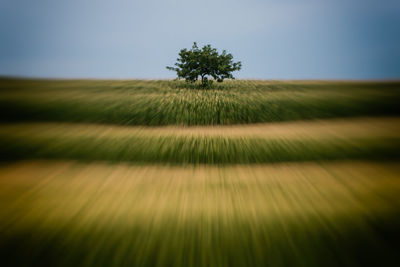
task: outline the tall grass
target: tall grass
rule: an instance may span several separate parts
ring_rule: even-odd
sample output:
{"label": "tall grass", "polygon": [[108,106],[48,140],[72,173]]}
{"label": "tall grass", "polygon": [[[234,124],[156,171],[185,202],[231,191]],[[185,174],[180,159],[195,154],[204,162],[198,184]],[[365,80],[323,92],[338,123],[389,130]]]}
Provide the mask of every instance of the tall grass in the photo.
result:
{"label": "tall grass", "polygon": [[268,266],[396,266],[398,262],[399,209],[400,175],[399,164],[348,162],[316,164],[285,164],[266,166],[203,167],[197,168],[186,167],[136,166],[93,164],[88,165],[65,162],[45,162],[25,162],[0,167],[0,254],[2,262],[9,266],[158,266],[205,266],[209,267]]}
{"label": "tall grass", "polygon": [[34,80],[12,80],[2,79],[0,83],[0,121],[56,121],[87,122],[132,125],[218,125],[311,119],[373,115],[395,115],[400,113],[400,83],[392,82],[373,83],[359,82],[279,82],[257,81],[230,81],[219,84],[213,90],[200,90],[187,88],[187,83],[176,81],[56,81]]}
{"label": "tall grass", "polygon": [[185,266],[230,267],[247,266],[398,266],[400,197],[400,134],[400,82],[230,81],[214,85],[214,89],[200,90],[181,81],[128,81],[0,79],[0,159],[8,161],[0,162],[0,266]]}
{"label": "tall grass", "polygon": [[88,161],[98,160],[135,162],[140,163],[209,164],[263,163],[272,162],[321,160],[336,159],[391,159],[400,157],[400,139],[398,133],[400,125],[398,119],[387,119],[382,122],[378,119],[353,120],[358,127],[352,126],[351,122],[345,123],[332,121],[330,129],[323,122],[305,123],[298,123],[275,126],[275,133],[265,133],[271,126],[258,126],[236,133],[235,129],[208,129],[182,130],[178,128],[162,129],[148,129],[124,127],[98,126],[66,124],[34,124],[4,125],[0,130],[0,151],[3,159],[45,158],[58,159],[76,159]]}

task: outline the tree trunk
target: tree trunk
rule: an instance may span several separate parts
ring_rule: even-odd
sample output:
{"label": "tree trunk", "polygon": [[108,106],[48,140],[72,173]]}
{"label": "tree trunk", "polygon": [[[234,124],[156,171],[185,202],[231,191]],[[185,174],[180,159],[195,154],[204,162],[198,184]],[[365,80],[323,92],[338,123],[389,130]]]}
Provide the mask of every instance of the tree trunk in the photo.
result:
{"label": "tree trunk", "polygon": [[205,86],[204,81],[204,76],[206,75],[201,75],[201,83],[203,87]]}

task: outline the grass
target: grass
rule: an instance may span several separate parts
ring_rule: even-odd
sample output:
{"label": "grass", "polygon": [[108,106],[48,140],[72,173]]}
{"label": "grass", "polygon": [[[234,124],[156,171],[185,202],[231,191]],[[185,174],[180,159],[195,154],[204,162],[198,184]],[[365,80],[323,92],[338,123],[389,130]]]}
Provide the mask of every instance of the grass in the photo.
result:
{"label": "grass", "polygon": [[279,82],[257,81],[236,81],[226,82],[212,90],[203,90],[187,89],[187,84],[183,82],[165,81],[92,81],[22,80],[2,79],[0,83],[0,121],[52,121],[102,123],[126,125],[217,125],[253,123],[341,117],[383,115],[396,115],[400,113],[400,82]]}
{"label": "grass", "polygon": [[393,266],[397,264],[399,222],[400,165],[393,163],[351,162],[291,164],[220,167],[187,167],[137,166],[92,164],[88,165],[71,162],[54,162],[38,161],[18,163],[0,167],[0,196],[1,236],[0,245],[3,261],[9,261],[11,266],[41,265],[52,266],[292,266],[351,266],[355,264]]}
{"label": "grass", "polygon": [[126,161],[139,163],[210,164],[266,163],[271,162],[302,161],[336,159],[387,159],[400,157],[400,139],[398,134],[400,129],[400,120],[396,118],[366,118],[343,121],[319,121],[304,123],[271,124],[254,126],[218,127],[199,127],[195,129],[184,129],[171,127],[164,129],[155,128],[151,129],[130,127],[120,127],[74,124],[46,124],[40,123],[4,125],[0,130],[0,142],[3,159],[45,158],[56,159],[78,159],[86,161],[104,160],[117,162]]}
{"label": "grass", "polygon": [[284,81],[227,81],[209,90],[197,90],[196,86],[176,81],[39,80],[1,78],[0,83],[0,160],[0,265],[5,266],[208,266],[398,266],[400,227],[400,116],[400,82]]}

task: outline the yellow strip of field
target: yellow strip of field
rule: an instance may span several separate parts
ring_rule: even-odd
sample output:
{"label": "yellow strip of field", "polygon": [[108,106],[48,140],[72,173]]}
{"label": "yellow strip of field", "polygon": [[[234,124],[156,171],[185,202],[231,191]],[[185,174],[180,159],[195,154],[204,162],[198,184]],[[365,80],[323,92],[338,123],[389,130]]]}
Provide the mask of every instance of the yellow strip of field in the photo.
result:
{"label": "yellow strip of field", "polygon": [[5,262],[13,262],[13,266],[25,266],[39,263],[43,266],[148,266],[340,266],[363,266],[364,261],[374,266],[394,266],[398,259],[398,228],[400,204],[400,168],[398,162],[384,163],[353,161],[322,163],[298,163],[267,165],[245,165],[224,167],[208,166],[187,167],[146,165],[142,166],[132,166],[120,164],[109,165],[102,163],[85,164],[69,161],[27,161],[0,166],[0,248]]}
{"label": "yellow strip of field", "polygon": [[268,221],[284,221],[290,217],[300,221],[316,216],[325,219],[340,216],[370,216],[400,209],[400,166],[393,163],[350,162],[316,163],[294,163],[286,164],[219,167],[208,166],[188,167],[111,165],[96,163],[87,165],[74,162],[28,161],[0,167],[0,207],[1,227],[13,221],[13,227],[23,226],[27,224],[50,228],[55,224],[63,224],[72,220],[74,225],[78,227],[105,223],[126,225],[156,223],[161,225],[165,220],[180,223],[202,219],[227,223],[238,220],[256,224]]}
{"label": "yellow strip of field", "polygon": [[235,137],[287,138],[326,138],[349,137],[399,137],[400,131],[400,117],[369,117],[365,118],[356,118],[302,121],[292,122],[270,123],[242,125],[224,126],[205,126],[183,127],[174,126],[154,127],[122,126],[75,123],[26,123],[4,124],[0,126],[0,134],[17,136],[21,135],[26,136],[32,136],[50,134],[60,136],[66,135],[72,136],[76,134],[82,137],[86,136],[105,137],[153,136],[212,136]]}

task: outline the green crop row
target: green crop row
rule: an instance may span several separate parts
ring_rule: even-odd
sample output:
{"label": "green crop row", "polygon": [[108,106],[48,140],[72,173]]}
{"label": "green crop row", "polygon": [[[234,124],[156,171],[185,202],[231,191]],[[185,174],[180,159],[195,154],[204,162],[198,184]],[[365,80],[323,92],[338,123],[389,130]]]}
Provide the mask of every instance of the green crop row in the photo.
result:
{"label": "green crop row", "polygon": [[0,121],[52,121],[102,123],[126,125],[222,125],[310,119],[375,115],[400,115],[400,84],[385,82],[380,83],[334,82],[286,82],[248,81],[229,81],[216,85],[216,89],[208,90],[189,89],[186,83],[179,81],[73,81],[15,80],[2,79],[0,83]]}
{"label": "green crop row", "polygon": [[82,127],[72,125],[38,126],[34,124],[15,128],[11,128],[0,131],[0,151],[4,159],[46,158],[55,159],[75,159],[87,161],[93,161],[98,160],[149,163],[196,164],[215,164],[258,163],[293,161],[304,161],[338,159],[377,159],[398,158],[400,154],[400,139],[397,135],[383,136],[374,133],[364,136],[345,136],[315,137],[286,137],[272,136],[268,137],[258,136],[230,136],[229,134],[212,136],[208,135],[176,135],[172,134],[148,135],[134,132],[129,135],[121,135],[111,130],[107,133],[100,131],[91,133],[86,131],[81,133]]}

